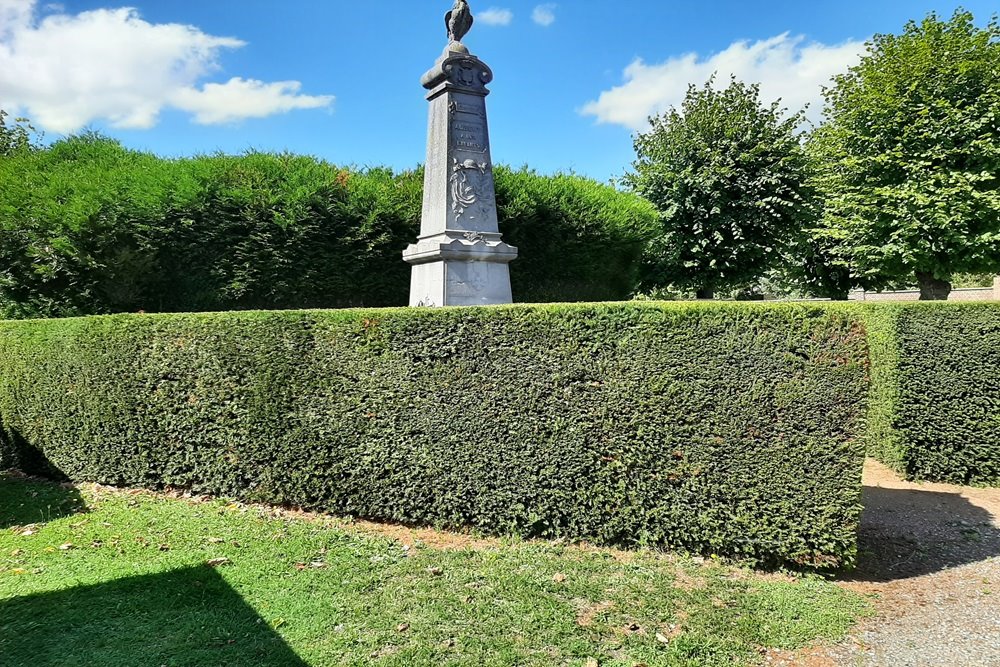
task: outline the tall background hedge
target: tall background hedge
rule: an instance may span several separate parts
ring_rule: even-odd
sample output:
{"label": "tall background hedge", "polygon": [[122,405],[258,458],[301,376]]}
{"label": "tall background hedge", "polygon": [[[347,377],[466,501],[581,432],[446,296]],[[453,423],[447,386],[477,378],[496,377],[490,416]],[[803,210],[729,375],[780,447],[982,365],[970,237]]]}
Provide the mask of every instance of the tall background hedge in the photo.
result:
{"label": "tall background hedge", "polygon": [[969,484],[1000,485],[1000,303],[878,305],[867,308],[866,317],[872,340],[872,393],[867,436],[872,454],[911,479]]}
{"label": "tall background hedge", "polygon": [[31,471],[112,484],[157,488],[170,486],[386,520],[476,528],[487,532],[575,538],[622,544],[650,543],[766,561],[832,567],[854,558],[864,445],[860,437],[867,387],[866,342],[856,309],[799,305],[619,304],[428,310],[405,309],[116,316],[0,323],[0,414],[3,458]]}
{"label": "tall background hedge", "polygon": [[[0,315],[11,317],[59,316],[140,311],[197,311],[406,305],[410,268],[402,262],[401,253],[418,236],[423,172],[341,168],[310,157],[262,153],[169,160],[127,149],[100,136],[86,135],[57,142],[46,149],[0,158]],[[637,197],[587,179],[570,175],[545,176],[498,166],[496,176],[501,232],[522,251],[511,273],[515,300],[524,302],[626,299],[634,288],[638,258],[657,223],[653,207]]]}

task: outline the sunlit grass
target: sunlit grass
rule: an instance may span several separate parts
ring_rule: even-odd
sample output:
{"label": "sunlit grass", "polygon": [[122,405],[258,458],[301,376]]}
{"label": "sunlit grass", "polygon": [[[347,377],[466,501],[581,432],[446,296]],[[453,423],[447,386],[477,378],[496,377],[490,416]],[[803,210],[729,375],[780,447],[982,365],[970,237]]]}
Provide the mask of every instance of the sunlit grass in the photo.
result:
{"label": "sunlit grass", "polygon": [[470,665],[614,665],[747,665],[760,663],[765,647],[790,648],[841,635],[868,608],[862,599],[820,579],[767,576],[717,563],[644,552],[628,553],[545,543],[453,539],[446,549],[369,534],[333,519],[276,517],[272,511],[215,501],[204,502],[87,488],[79,491],[45,483],[0,477],[0,661],[5,667],[285,665]]}

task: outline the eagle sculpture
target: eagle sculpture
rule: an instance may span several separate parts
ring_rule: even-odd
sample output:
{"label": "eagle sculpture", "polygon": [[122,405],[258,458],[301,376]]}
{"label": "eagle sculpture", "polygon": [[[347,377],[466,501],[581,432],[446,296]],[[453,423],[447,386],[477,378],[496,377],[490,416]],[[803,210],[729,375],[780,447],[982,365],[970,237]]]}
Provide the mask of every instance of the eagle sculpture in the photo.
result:
{"label": "eagle sculpture", "polygon": [[448,32],[448,37],[451,42],[461,42],[465,35],[471,30],[474,20],[469,6],[467,0],[456,0],[452,10],[447,13],[445,17],[445,22]]}

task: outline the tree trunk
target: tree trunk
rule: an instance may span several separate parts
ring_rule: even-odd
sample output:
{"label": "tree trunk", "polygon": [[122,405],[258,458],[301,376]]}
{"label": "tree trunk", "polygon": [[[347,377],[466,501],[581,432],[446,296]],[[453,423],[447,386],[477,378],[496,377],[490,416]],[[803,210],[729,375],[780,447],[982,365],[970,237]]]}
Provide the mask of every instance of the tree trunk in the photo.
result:
{"label": "tree trunk", "polygon": [[696,298],[699,300],[710,300],[714,298],[714,289],[708,288],[698,289],[696,293]]}
{"label": "tree trunk", "polygon": [[920,290],[920,301],[935,300],[947,300],[952,288],[951,283],[947,280],[942,280],[937,278],[931,273],[918,271],[916,274]]}

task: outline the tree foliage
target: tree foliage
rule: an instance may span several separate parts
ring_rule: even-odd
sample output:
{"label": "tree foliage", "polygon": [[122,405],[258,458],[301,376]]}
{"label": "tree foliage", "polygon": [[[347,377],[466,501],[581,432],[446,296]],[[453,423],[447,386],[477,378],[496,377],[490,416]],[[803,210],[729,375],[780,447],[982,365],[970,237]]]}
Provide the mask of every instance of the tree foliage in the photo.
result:
{"label": "tree foliage", "polygon": [[645,262],[643,284],[645,288],[671,287],[709,292],[748,286],[781,263],[787,246],[814,210],[807,187],[808,163],[796,130],[802,121],[801,113],[788,115],[778,102],[768,105],[761,103],[759,88],[733,79],[725,89],[717,90],[712,79],[700,88],[691,85],[681,107],[651,119],[651,129],[635,138],[637,158],[625,182],[655,205],[660,212],[661,232],[650,246]]}
{"label": "tree foliage", "polygon": [[817,184],[824,194],[825,208],[822,222],[815,231],[814,243],[826,253],[827,265],[851,270],[853,283],[871,289],[917,278],[926,299],[947,296],[951,276],[958,272],[1000,273],[1000,25],[995,16],[985,28],[976,27],[972,13],[959,10],[947,21],[932,13],[921,22],[910,22],[900,35],[876,35],[859,65],[837,78],[826,92],[826,119],[809,144],[820,170]]}
{"label": "tree foliage", "polygon": [[[170,160],[124,148],[118,142],[89,133],[0,159],[0,316],[25,317],[144,311],[191,311],[406,305],[411,271],[400,253],[418,234],[422,194],[423,170],[355,169],[338,167],[311,157],[253,152],[239,156],[216,155]],[[512,270],[513,293],[518,301],[612,300],[626,298],[634,288],[638,258],[655,222],[655,211],[640,198],[574,175],[547,176],[497,167],[496,176],[501,232],[522,251]]]}
{"label": "tree foliage", "polygon": [[35,128],[29,124],[27,120],[22,118],[15,118],[8,122],[9,114],[0,108],[0,158],[25,152],[37,148]]}

